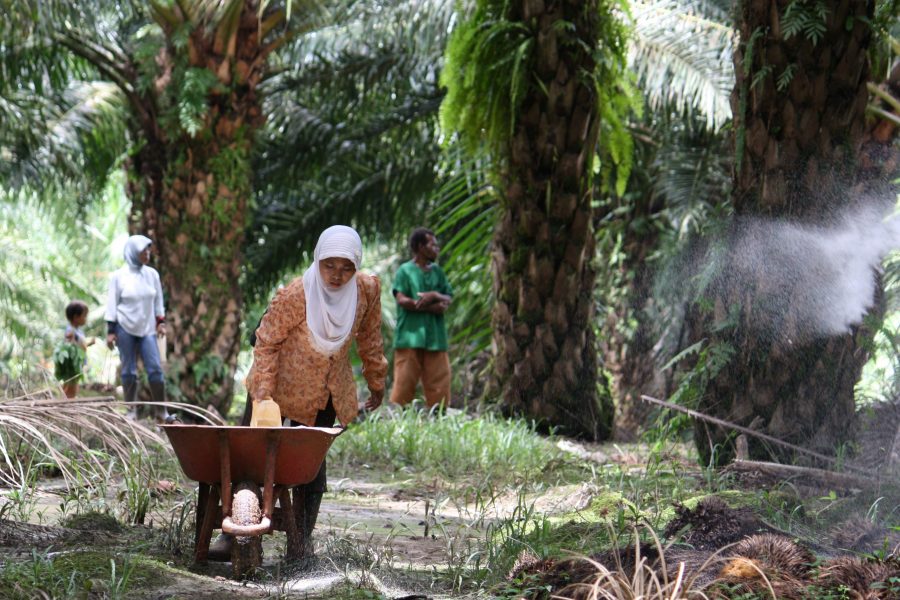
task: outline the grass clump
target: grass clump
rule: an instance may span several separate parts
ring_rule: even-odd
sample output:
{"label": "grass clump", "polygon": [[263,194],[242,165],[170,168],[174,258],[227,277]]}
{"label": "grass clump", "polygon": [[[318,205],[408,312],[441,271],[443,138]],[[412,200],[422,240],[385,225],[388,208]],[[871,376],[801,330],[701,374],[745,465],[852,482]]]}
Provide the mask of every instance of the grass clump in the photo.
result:
{"label": "grass clump", "polygon": [[533,423],[486,414],[476,418],[460,413],[446,414],[427,412],[413,406],[393,411],[379,411],[338,438],[330,451],[329,462],[344,472],[354,471],[362,464],[430,477],[437,477],[463,487],[479,482],[495,486],[516,485],[526,481],[534,483],[556,483],[561,480],[576,481],[585,471],[580,462],[559,450],[552,439],[537,434]]}
{"label": "grass clump", "polygon": [[56,598],[83,597],[127,598],[129,590],[140,588],[158,580],[163,571],[152,562],[130,554],[120,554],[113,557],[106,553],[92,551],[44,554],[33,551],[30,557],[23,561],[7,561],[0,570],[0,589],[4,590],[3,597],[12,600],[23,600],[42,597]]}
{"label": "grass clump", "polygon": [[122,531],[122,526],[114,516],[110,514],[101,512],[92,511],[88,512],[71,515],[62,520],[60,524],[67,528],[92,531],[104,531],[114,533],[118,533]]}

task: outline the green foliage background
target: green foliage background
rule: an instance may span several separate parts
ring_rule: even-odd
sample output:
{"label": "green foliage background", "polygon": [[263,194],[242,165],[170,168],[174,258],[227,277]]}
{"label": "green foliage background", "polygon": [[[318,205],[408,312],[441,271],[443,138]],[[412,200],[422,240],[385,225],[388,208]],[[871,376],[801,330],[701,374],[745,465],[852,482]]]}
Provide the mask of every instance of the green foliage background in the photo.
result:
{"label": "green foliage background", "polygon": [[[89,305],[89,319],[86,328],[87,335],[104,335],[103,314],[108,273],[122,265],[121,251],[125,236],[125,221],[129,205],[122,190],[123,176],[115,172],[95,201],[84,208],[79,208],[77,189],[54,187],[41,191],[26,188],[15,191],[0,188],[0,373],[17,378],[42,366],[53,369],[48,359],[53,348],[62,340],[66,323],[64,309],[70,300],[80,299]],[[92,347],[94,374],[100,367],[100,343]]]}

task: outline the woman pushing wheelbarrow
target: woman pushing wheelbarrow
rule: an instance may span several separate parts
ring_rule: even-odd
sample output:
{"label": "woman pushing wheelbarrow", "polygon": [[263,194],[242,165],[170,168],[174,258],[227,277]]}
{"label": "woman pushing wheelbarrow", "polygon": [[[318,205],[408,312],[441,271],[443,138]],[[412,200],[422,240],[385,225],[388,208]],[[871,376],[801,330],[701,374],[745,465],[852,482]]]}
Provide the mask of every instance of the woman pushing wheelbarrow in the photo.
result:
{"label": "woman pushing wheelbarrow", "polygon": [[[249,398],[255,403],[271,399],[279,406],[282,417],[289,419],[291,426],[333,427],[336,418],[345,428],[358,414],[357,394],[349,357],[351,341],[355,339],[370,394],[365,406],[368,411],[377,408],[383,400],[387,367],[381,334],[380,282],[376,277],[359,272],[362,259],[362,240],[353,228],[338,225],[326,229],[320,236],[315,248],[313,263],[304,274],[276,293],[257,329],[253,363],[245,382]],[[326,489],[326,467],[324,457],[318,473],[311,482],[293,487],[292,503],[301,542],[300,558],[312,554],[311,533],[315,525],[323,493]],[[209,558],[228,558],[234,537],[223,532],[210,546]]]}

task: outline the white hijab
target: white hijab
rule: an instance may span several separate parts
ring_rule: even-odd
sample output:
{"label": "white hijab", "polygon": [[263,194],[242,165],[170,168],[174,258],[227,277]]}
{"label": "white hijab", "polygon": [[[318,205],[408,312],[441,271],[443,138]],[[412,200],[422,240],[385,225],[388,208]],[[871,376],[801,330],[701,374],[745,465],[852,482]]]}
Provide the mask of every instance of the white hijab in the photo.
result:
{"label": "white hijab", "polygon": [[128,266],[135,270],[140,270],[143,266],[139,258],[140,254],[150,245],[152,244],[152,240],[142,235],[133,235],[127,239],[124,249],[124,257]]}
{"label": "white hijab", "polygon": [[358,271],[361,265],[362,251],[361,239],[355,230],[347,226],[335,225],[322,232],[314,250],[314,262],[303,275],[303,283],[306,301],[306,320],[314,345],[324,354],[333,354],[343,346],[349,336],[355,320],[357,305],[358,293],[355,274],[345,285],[335,290],[329,289],[320,278],[319,261],[328,258],[345,258],[351,260]]}

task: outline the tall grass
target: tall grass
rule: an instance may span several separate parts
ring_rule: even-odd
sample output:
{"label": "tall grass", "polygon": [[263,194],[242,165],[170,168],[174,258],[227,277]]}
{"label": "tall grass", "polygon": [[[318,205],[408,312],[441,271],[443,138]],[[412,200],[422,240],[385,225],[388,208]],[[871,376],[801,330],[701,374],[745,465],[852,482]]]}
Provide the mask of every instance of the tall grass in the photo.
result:
{"label": "tall grass", "polygon": [[574,480],[584,471],[579,462],[557,449],[553,439],[536,435],[534,424],[520,420],[504,419],[488,413],[475,418],[461,413],[445,414],[429,412],[412,406],[404,409],[382,410],[372,414],[364,422],[353,426],[335,441],[329,460],[345,475],[357,474],[362,465],[393,469],[409,474],[437,477],[463,486],[478,482],[501,486],[532,482],[541,483],[562,478]]}
{"label": "tall grass", "polygon": [[107,598],[112,600],[132,597],[133,588],[144,586],[161,575],[160,569],[151,563],[127,553],[111,557],[103,552],[85,551],[42,553],[33,550],[30,557],[21,561],[8,561],[0,567],[0,597],[13,600],[27,600],[49,598]]}

